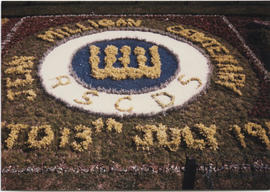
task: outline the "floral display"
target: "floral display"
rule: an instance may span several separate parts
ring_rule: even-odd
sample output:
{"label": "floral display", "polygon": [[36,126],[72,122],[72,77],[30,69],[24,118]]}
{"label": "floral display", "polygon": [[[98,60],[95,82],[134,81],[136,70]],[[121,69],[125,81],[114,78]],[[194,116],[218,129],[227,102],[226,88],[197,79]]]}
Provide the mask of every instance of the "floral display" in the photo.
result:
{"label": "floral display", "polygon": [[[55,36],[60,39],[63,39],[64,37],[64,35],[59,33],[58,34],[59,30],[58,29],[58,32],[57,32],[52,30],[52,28],[48,30],[48,32],[47,30],[45,34],[41,34],[37,36],[42,39],[50,42],[54,42],[54,36]],[[66,34],[69,36],[69,35],[67,32]]]}
{"label": "floral display", "polygon": [[5,64],[9,66],[4,72],[4,73],[8,75],[11,74],[24,75],[25,79],[18,78],[15,80],[10,79],[12,78],[7,77],[6,80],[6,87],[9,88],[7,92],[7,97],[9,100],[13,100],[18,96],[23,94],[28,96],[26,98],[31,101],[32,101],[36,98],[36,94],[34,90],[33,89],[25,90],[20,90],[20,91],[12,89],[10,89],[16,87],[14,88],[24,87],[32,84],[34,80],[31,74],[34,63],[35,57],[31,56],[23,56],[17,57],[19,56],[14,56],[11,61]]}
{"label": "floral display", "polygon": [[250,135],[258,137],[266,146],[269,151],[270,149],[270,142],[268,136],[266,134],[265,128],[264,130],[261,125],[254,123],[250,122],[246,124],[245,125],[244,127],[248,134],[250,134]]}
{"label": "floral display", "polygon": [[[172,108],[177,108],[181,106],[204,90],[209,81],[210,69],[209,63],[207,57],[188,43],[183,42],[179,39],[157,33],[146,31],[125,30],[119,31],[115,30],[109,31],[105,30],[104,32],[91,34],[86,33],[86,35],[81,37],[75,38],[62,42],[60,46],[45,54],[39,69],[39,75],[42,79],[42,85],[45,89],[47,93],[67,104],[69,106],[74,107],[98,114],[102,114],[122,116],[143,115],[150,115],[160,113],[168,110]],[[131,58],[130,67],[125,68],[121,61],[124,54],[116,55],[118,49],[126,48],[126,43],[131,44],[135,53],[130,55]],[[186,77],[195,80],[200,79],[201,87],[194,87],[192,83],[182,87],[178,82],[176,77],[180,72],[180,66],[183,74],[190,74]],[[55,66],[51,61],[55,59],[55,55],[65,55],[62,62],[58,63],[58,70],[53,73],[49,73],[46,71],[53,71]],[[80,103],[80,97],[89,98],[84,95],[90,91],[98,91],[98,95],[94,94],[92,103],[87,100]],[[110,110],[100,107],[103,103],[104,99],[114,101],[106,104]],[[124,103],[129,100],[130,105],[127,109],[119,106],[120,101]],[[147,63],[138,62],[137,58],[148,56]],[[101,79],[93,77],[90,71],[94,71],[100,75],[104,75]],[[128,78],[133,71],[137,71],[139,79],[133,78]],[[132,94],[132,99],[121,99],[121,98]],[[160,78],[154,75],[160,73]],[[190,93],[184,95],[183,96],[182,92]],[[188,57],[191,53],[194,57]],[[63,92],[69,92],[69,94],[63,94]],[[72,60],[72,64],[70,66],[70,60]],[[147,72],[147,77],[143,74]],[[181,56],[181,62],[178,61]],[[62,71],[67,73],[63,75]],[[163,88],[163,91],[157,91]],[[176,43],[179,47],[174,46]],[[98,60],[101,64],[96,63]],[[102,51],[98,50],[102,47]],[[143,106],[140,102],[144,102]],[[147,106],[151,103],[151,107]],[[119,63],[116,62],[120,59]],[[191,67],[194,66],[195,70]]]}
{"label": "floral display", "polygon": [[235,134],[240,142],[241,146],[244,148],[246,148],[246,144],[244,139],[245,139],[244,135],[241,133],[241,129],[238,125],[234,125],[231,130],[233,130]]}
{"label": "floral display", "polygon": [[182,85],[186,85],[191,81],[197,81],[198,83],[198,87],[196,88],[199,88],[202,84],[201,80],[198,78],[193,77],[190,79],[189,79],[185,81],[181,79],[183,79],[185,75],[180,75],[178,79],[178,80]]}
{"label": "floral display", "polygon": [[69,140],[70,129],[66,128],[64,128],[61,133],[62,134],[61,139],[61,141],[59,145],[60,148],[63,148],[68,144]]}
{"label": "floral display", "polygon": [[[269,138],[266,133],[267,133],[267,130],[262,127],[262,125],[250,122],[249,122],[244,125],[244,129],[243,130],[249,135],[256,137],[261,140],[261,142],[265,144],[266,148],[269,150]],[[241,132],[241,127],[237,125],[233,125],[231,128],[231,129],[235,134],[240,142],[240,143],[243,148],[246,148],[245,136]],[[268,134],[269,132],[269,122],[265,122],[265,124],[268,129]]]}
{"label": "floral display", "polygon": [[187,126],[183,129],[182,129],[181,133],[186,144],[188,148],[198,149],[203,150],[205,148],[205,144],[204,140],[200,139],[194,139],[191,130],[190,132],[190,128]]}
{"label": "floral display", "polygon": [[23,124],[10,124],[6,126],[8,127],[7,128],[11,130],[8,138],[5,142],[7,146],[8,149],[12,149],[16,140],[18,139],[18,135],[21,129],[26,129],[27,127],[27,125]]}
{"label": "floral display", "polygon": [[19,91],[17,91],[13,92],[12,90],[8,90],[7,93],[7,98],[12,101],[13,100],[18,96],[24,94],[28,96],[26,98],[30,101],[34,101],[34,100],[36,97],[37,96],[34,90],[32,89],[29,90]]}
{"label": "floral display", "polygon": [[[59,174],[78,166],[87,167],[89,173],[93,173],[91,166],[109,165],[115,170],[122,166],[139,165],[168,166],[176,162],[182,165],[188,157],[193,157],[200,163],[224,160],[238,164],[250,159],[269,160],[270,140],[270,122],[268,110],[268,73],[241,35],[245,32],[236,30],[241,24],[228,17],[223,16],[183,15],[79,15],[24,17],[15,24],[13,18],[3,24],[2,71],[2,104],[1,125],[3,170],[9,170],[4,174],[10,174],[9,166],[18,165],[14,170],[18,173],[28,166],[38,167],[42,165],[42,171],[46,166],[53,167],[60,163]],[[13,27],[9,33],[5,32],[9,27],[13,22]],[[85,171],[79,168],[78,174]],[[154,172],[160,173],[153,168]]]}
{"label": "floral display", "polygon": [[[161,87],[164,87],[173,80],[179,70],[178,59],[175,54],[168,49],[155,43],[154,41],[145,35],[141,37],[147,39],[141,39],[136,36],[141,34],[136,35],[139,31],[122,31],[128,38],[123,38],[123,36],[118,33],[119,38],[113,39],[108,39],[112,31],[108,31],[107,35],[102,37],[107,39],[106,41],[98,41],[90,42],[89,45],[79,49],[72,59],[72,65],[70,69],[75,79],[85,87],[99,91],[111,93],[131,94],[135,92],[140,93],[144,93],[152,90],[156,90]],[[112,48],[116,50],[113,56],[109,54],[108,49]],[[143,57],[143,63],[138,59]],[[111,62],[108,58],[114,58]],[[116,85],[115,81],[119,81]]]}
{"label": "floral display", "polygon": [[100,26],[107,27],[114,26],[115,24],[112,20],[106,19],[102,19],[98,21],[98,23]]}
{"label": "floral display", "polygon": [[[208,53],[213,60],[217,62],[216,65],[218,70],[217,75],[219,80],[215,81],[218,84],[228,87],[240,95],[243,95],[239,88],[243,87],[246,80],[246,76],[243,72],[243,67],[237,66],[239,62],[237,60],[232,54],[231,56],[229,49],[221,43],[221,42],[199,30],[188,28],[184,25],[178,25],[174,26],[170,26],[166,28],[169,32],[179,35],[187,39],[200,44]],[[44,32],[38,34],[37,37],[46,41],[54,42],[56,38],[62,39],[77,34],[99,28],[122,27],[138,27],[143,25],[143,21],[129,18],[105,19],[104,18],[97,20],[87,18],[83,21],[75,22],[71,25],[64,25],[60,27],[52,27]],[[5,73],[10,74],[14,73],[19,74],[25,74],[25,79],[17,79],[14,81],[7,77],[7,87],[18,87],[34,83],[30,73],[33,66],[33,64],[29,63],[27,64],[6,69]],[[174,104],[175,97],[169,93],[165,92],[159,92],[151,95],[155,101],[163,109]],[[13,100],[18,96],[23,94],[27,95],[27,99],[32,100],[36,97],[34,90],[15,91],[17,92],[8,90],[8,99]],[[128,66],[130,62],[129,58],[131,51],[129,46],[122,46],[120,51],[123,55],[119,59],[123,66]],[[88,95],[98,96],[96,92],[90,92],[92,91],[82,93],[82,100],[75,98],[73,100],[76,104],[87,105],[93,104]],[[52,86],[55,89],[61,86],[68,85],[71,83],[69,76],[64,75],[56,77],[57,83]],[[137,57],[139,65],[145,65],[145,52],[144,48],[137,47],[134,51],[134,53]],[[196,77],[192,77],[185,81],[183,79],[185,75],[179,75],[178,80],[182,85],[186,85],[193,81],[198,81],[198,89],[202,84],[202,80]],[[153,46],[149,49],[152,56],[151,60],[153,64],[157,63],[161,64],[159,56],[157,53],[158,46]],[[134,107],[132,105],[130,108],[124,109],[120,108],[119,104],[123,99],[131,100],[130,97],[123,97],[117,99],[114,105],[117,110],[121,112],[131,112]],[[109,50],[111,49],[117,50],[117,48],[112,46],[108,48],[108,53],[105,59],[108,66],[112,66],[116,57],[111,57],[112,53],[117,54]],[[98,53],[93,50],[91,55],[91,47],[94,48],[94,46],[90,46],[90,54],[89,61],[93,60],[90,64],[96,63],[96,67],[99,59],[97,57]],[[169,103],[163,103],[160,96],[164,96],[170,99]],[[118,73],[118,75],[125,75],[129,73]],[[212,20],[218,20],[218,16]],[[194,27],[199,25],[195,22]],[[184,24],[186,24],[185,20],[182,18]],[[226,22],[227,19],[221,18]],[[193,23],[196,20],[192,20]],[[117,68],[112,68],[117,70]]]}
{"label": "floral display", "polygon": [[[218,142],[214,136],[216,132],[216,126],[214,125],[207,127],[201,123],[197,124],[193,125],[199,129],[201,135],[205,137],[205,139],[194,139],[192,132],[188,126],[181,129],[177,128],[168,128],[162,124],[157,125],[159,126],[153,125],[146,125],[144,126],[140,125],[136,126],[137,130],[144,132],[144,136],[142,140],[137,134],[133,139],[137,147],[137,150],[142,147],[142,150],[149,150],[152,146],[159,147],[168,147],[172,151],[177,151],[181,142],[181,138],[185,143],[188,148],[195,149],[204,150],[206,146],[213,150],[218,150]],[[155,132],[157,136],[158,144],[155,144],[153,135]],[[171,141],[168,141],[168,136],[171,135]],[[168,135],[167,133],[170,129],[170,134]]]}
{"label": "floral display", "polygon": [[[57,88],[59,86],[64,86],[70,84],[70,78],[69,77],[64,75],[65,76],[60,76],[56,77],[56,80],[59,82],[51,87],[53,88]],[[65,80],[66,81],[63,80],[64,78]]]}
{"label": "floral display", "polygon": [[[79,139],[83,139],[84,141],[79,142],[79,143],[75,141],[73,143],[72,141],[72,146],[75,151],[77,151],[81,152],[88,149],[89,144],[93,143],[92,142],[92,138],[91,135],[92,133],[91,128],[81,125],[79,125],[75,127],[75,129],[78,133],[77,132],[75,137]],[[81,132],[80,133],[79,131],[83,131]]]}
{"label": "floral display", "polygon": [[231,89],[239,95],[241,96],[242,94],[241,90],[238,88],[244,87],[245,79],[245,74],[239,73],[234,73],[243,71],[243,67],[238,67],[232,64],[238,64],[238,61],[231,55],[230,54],[229,50],[219,42],[213,38],[212,38],[205,36],[205,34],[193,29],[187,29],[183,26],[182,25],[178,25],[176,26],[172,26],[167,28],[168,31],[175,34],[182,36],[194,42],[198,43],[208,52],[210,56],[215,61],[219,63],[217,63],[218,69],[218,74],[217,76],[219,80],[215,81],[218,84],[226,87]]}
{"label": "floral display", "polygon": [[98,96],[98,92],[94,90],[89,90],[91,91],[87,91],[83,94],[82,98],[86,101],[83,101],[83,102],[76,99],[74,99],[75,102],[79,104],[81,104],[88,105],[92,103],[92,102],[88,96],[87,98],[87,95],[91,95]]}
{"label": "floral display", "polygon": [[[184,142],[188,148],[198,150],[203,150],[207,148],[216,151],[219,147],[218,141],[215,136],[216,132],[216,125],[211,125],[208,127],[201,123],[191,126],[197,128],[192,130],[189,126],[185,126],[182,128],[168,128],[168,126],[161,124],[157,126],[153,124],[141,125],[136,125],[135,130],[143,132],[143,138],[137,135],[131,139],[136,143],[137,149],[148,150],[152,147],[163,148],[167,148],[171,151],[177,151],[181,142]],[[54,133],[50,125],[36,126],[31,126],[24,124],[7,124],[2,121],[2,127],[7,127],[10,131],[9,136],[5,141],[7,148],[12,149],[15,143],[18,142],[18,136],[20,132],[25,131],[31,128],[28,133],[29,137],[28,142],[30,148],[44,148],[49,146],[54,138]],[[61,133],[59,147],[63,148],[70,144],[75,151],[81,152],[88,149],[88,145],[92,143],[92,131],[95,130],[95,134],[100,134],[104,126],[104,122],[102,118],[99,118],[91,123],[94,127],[88,127],[81,125],[75,126],[75,138],[86,140],[79,143],[75,141],[71,143],[69,141],[72,135],[69,128],[62,128]],[[259,138],[265,145],[268,150],[269,139],[264,128],[259,124],[249,122],[245,124],[244,130],[247,134]],[[105,122],[107,131],[111,133],[114,129],[116,133],[121,134],[123,131],[123,124],[109,117]],[[245,136],[241,132],[241,128],[237,125],[233,125],[229,127],[235,134],[239,140],[242,147],[246,148]],[[37,138],[39,133],[43,128],[46,136],[43,136],[41,140]],[[197,133],[196,129],[198,130],[200,136],[203,136],[203,139],[195,139],[194,137]],[[266,127],[269,126],[269,122],[265,122]],[[155,140],[155,134],[157,139],[157,144]]]}
{"label": "floral display", "polygon": [[151,56],[151,61],[153,65],[152,67],[146,66],[147,57],[145,56],[146,50],[142,47],[136,47],[134,50],[134,54],[137,55],[137,61],[140,68],[131,68],[127,66],[131,63],[130,62],[131,47],[124,45],[120,50],[123,56],[119,59],[124,68],[116,68],[112,66],[117,60],[116,56],[118,53],[118,48],[113,45],[108,45],[104,50],[106,55],[104,59],[105,63],[105,68],[100,70],[98,66],[100,61],[98,54],[100,53],[100,49],[94,45],[90,45],[90,55],[89,62],[91,66],[92,73],[91,75],[95,78],[100,79],[104,79],[110,77],[115,80],[120,80],[129,78],[133,79],[142,78],[143,75],[151,79],[159,78],[161,73],[161,66],[160,59],[157,46],[153,46],[149,48]]}
{"label": "floral display", "polygon": [[8,88],[13,87],[26,86],[24,85],[32,84],[32,83],[34,80],[30,74],[26,74],[25,77],[25,79],[16,79],[15,81],[11,81],[11,79],[9,78],[6,79],[6,85]]}
{"label": "floral display", "polygon": [[[92,133],[94,128],[96,134],[101,133],[105,123],[106,124],[106,128],[108,132],[112,132],[113,130],[118,134],[122,133],[123,124],[119,122],[112,118],[107,119],[104,123],[102,118],[99,118],[91,122],[91,126],[88,127],[80,124],[74,127],[75,133],[74,136],[71,128],[64,128],[60,130],[59,143],[59,148],[64,148],[68,145],[70,145],[77,151],[81,152],[88,149],[88,145],[92,143]],[[3,127],[7,127],[10,131],[7,139],[5,141],[7,149],[12,149],[16,142],[20,143],[18,136],[23,132],[28,132],[28,139],[27,143],[29,144],[29,148],[33,148],[38,149],[48,148],[53,141],[58,136],[54,132],[51,125],[31,126],[27,124],[18,124],[20,123],[15,124],[11,123],[12,124],[7,124],[6,122],[2,122],[1,125]],[[74,142],[70,143],[70,138],[72,137],[76,138]],[[86,141],[77,142],[76,139],[81,139]]]}
{"label": "floral display", "polygon": [[[156,130],[156,126],[154,125],[149,125],[143,126],[140,125],[136,126],[136,129],[140,131],[143,131],[145,133],[144,136],[143,140],[137,136],[133,137],[135,138],[133,139],[137,146],[141,146],[142,150],[149,150],[149,147],[152,146],[153,146],[153,139],[152,130]],[[140,147],[137,147],[137,151],[139,148]]]}
{"label": "floral display", "polygon": [[[168,107],[174,104],[175,98],[174,96],[169,94],[170,93],[164,92],[160,92],[162,93],[159,93],[151,95],[152,97],[160,106],[161,107],[163,108]],[[157,98],[159,97],[157,96],[166,96],[170,98],[170,102],[166,104],[165,104]]]}
{"label": "floral display", "polygon": [[113,128],[117,133],[121,133],[122,131],[123,126],[122,123],[118,122],[111,118],[110,118],[106,120],[107,129],[108,131],[112,131]]}
{"label": "floral display", "polygon": [[[232,89],[232,90],[240,95],[242,95],[241,91],[236,87],[244,87],[245,77],[246,79],[245,74],[237,73],[233,73],[236,72],[243,71],[243,69],[242,67],[228,66],[229,67],[223,65],[220,69],[220,71],[218,74],[219,79],[222,79],[215,82],[218,84],[223,85]],[[230,81],[232,82],[229,82]]]}
{"label": "floral display", "polygon": [[218,148],[218,144],[216,138],[214,136],[216,133],[216,125],[212,125],[209,127],[207,127],[201,123],[199,124],[195,124],[195,128],[196,127],[198,128],[201,135],[202,135],[206,138],[207,142],[207,143],[210,147],[210,149],[215,150],[219,149]]}
{"label": "floral display", "polygon": [[[43,125],[39,126],[33,126],[32,125],[31,130],[28,135],[28,142],[31,148],[39,148],[39,149],[48,147],[48,145],[50,145],[54,138],[54,133],[51,128],[50,125]],[[42,140],[38,139],[38,132],[43,129],[46,135],[41,139]]]}
{"label": "floral display", "polygon": [[43,33],[44,34],[39,34],[37,37],[45,41],[51,42],[55,42],[55,38],[59,39],[63,39],[64,37],[68,37],[72,34],[82,33],[80,32],[85,31],[92,30],[94,26],[94,28],[107,27],[111,27],[115,26],[115,24],[119,27],[121,26],[138,27],[141,25],[142,21],[140,20],[136,20],[136,21],[130,18],[129,17],[126,21],[122,19],[120,19],[115,22],[109,19],[103,19],[99,20],[96,22],[92,20],[87,20],[88,22],[91,26],[86,26],[80,23],[76,23],[74,27],[74,28],[77,27],[77,29],[72,29],[66,26],[64,26],[61,28],[51,28]]}
{"label": "floral display", "polygon": [[104,127],[104,124],[102,118],[98,118],[97,120],[92,122],[92,123],[95,127],[95,131],[96,133],[100,133],[101,132],[103,127]]}
{"label": "floral display", "polygon": [[115,104],[115,107],[118,111],[125,112],[125,111],[130,113],[131,111],[132,113],[133,107],[127,108],[129,109],[123,109],[119,107],[121,106],[119,106],[121,101],[126,99],[127,100],[131,100],[131,97],[129,96],[125,96],[127,97],[123,97],[119,99],[118,100]]}

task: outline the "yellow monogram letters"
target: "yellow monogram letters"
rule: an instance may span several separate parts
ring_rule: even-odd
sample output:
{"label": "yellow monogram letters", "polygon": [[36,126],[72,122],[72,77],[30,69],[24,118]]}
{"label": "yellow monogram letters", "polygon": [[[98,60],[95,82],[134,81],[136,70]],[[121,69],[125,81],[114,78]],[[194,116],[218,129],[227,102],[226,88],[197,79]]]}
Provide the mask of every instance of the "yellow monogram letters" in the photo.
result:
{"label": "yellow monogram letters", "polygon": [[[127,67],[130,63],[131,48],[125,44],[120,50],[123,56],[117,59],[116,56],[118,53],[118,48],[113,45],[108,45],[104,51],[106,55],[104,59],[105,65],[105,69],[100,69],[98,66],[100,62],[99,56],[100,52],[100,48],[94,45],[89,46],[90,51],[90,56],[89,61],[91,68],[91,74],[94,78],[99,79],[104,79],[110,77],[115,80],[121,80],[129,78],[134,79],[140,78],[144,76],[153,79],[159,78],[161,73],[161,66],[160,57],[158,51],[158,46],[153,46],[149,49],[153,66],[146,66],[147,58],[145,55],[146,51],[143,47],[136,47],[134,50],[134,54],[137,56],[138,68]],[[119,60],[123,67],[121,68],[117,68],[113,67],[114,63]]]}

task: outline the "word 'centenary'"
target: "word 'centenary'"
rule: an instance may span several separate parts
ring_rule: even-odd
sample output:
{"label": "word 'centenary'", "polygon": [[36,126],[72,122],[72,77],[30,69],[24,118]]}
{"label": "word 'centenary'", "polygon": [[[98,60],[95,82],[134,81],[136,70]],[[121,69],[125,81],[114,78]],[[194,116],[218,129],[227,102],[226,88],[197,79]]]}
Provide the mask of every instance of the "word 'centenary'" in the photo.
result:
{"label": "word 'centenary'", "polygon": [[215,83],[226,87],[232,90],[236,93],[241,96],[243,94],[239,88],[244,87],[246,76],[242,73],[244,69],[236,64],[240,64],[235,57],[231,55],[229,50],[223,45],[215,39],[207,36],[203,33],[193,29],[188,29],[181,25],[177,25],[175,26],[171,26],[166,29],[170,32],[176,34],[185,38],[195,43],[199,43],[207,52],[210,56],[212,60],[216,63],[218,70],[217,76],[219,80],[215,81]]}

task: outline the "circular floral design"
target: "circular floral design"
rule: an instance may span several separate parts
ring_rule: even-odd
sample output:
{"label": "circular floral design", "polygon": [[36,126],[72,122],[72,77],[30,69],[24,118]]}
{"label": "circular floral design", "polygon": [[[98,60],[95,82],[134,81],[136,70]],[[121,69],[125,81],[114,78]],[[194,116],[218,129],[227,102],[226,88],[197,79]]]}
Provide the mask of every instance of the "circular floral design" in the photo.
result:
{"label": "circular floral design", "polygon": [[[198,94],[206,87],[209,77],[208,77],[210,69],[207,57],[194,47],[187,43],[168,36],[156,33],[143,31],[108,31],[82,36],[68,41],[55,48],[45,56],[39,72],[44,86],[48,93],[62,100],[69,105],[83,109],[90,112],[121,116],[132,115],[152,115],[175,107],[179,107]],[[77,51],[93,42],[116,39],[120,38],[137,39],[154,43],[165,47],[169,50],[177,57],[178,63],[180,69],[170,82],[167,82],[166,86],[157,90],[139,94],[134,94],[130,91],[129,94],[117,94],[102,92],[94,92],[83,86],[70,74],[70,64],[74,55],[76,56]],[[122,99],[127,97],[128,95],[130,99]],[[110,58],[116,60],[111,55]],[[181,80],[175,77],[181,77]]]}
{"label": "circular floral design", "polygon": [[[128,66],[126,67],[127,75],[132,72],[136,70],[142,73],[145,71],[139,71],[138,67],[137,57],[134,52],[135,52],[136,47],[140,47],[144,49],[146,58],[145,66],[150,68],[153,64],[152,63],[152,57],[149,50],[154,44],[150,42],[142,41],[135,39],[115,39],[113,40],[107,40],[98,42],[94,42],[82,48],[77,52],[75,54],[72,60],[72,64],[71,69],[76,79],[87,88],[93,89],[104,92],[122,94],[129,94],[131,91],[133,94],[146,92],[156,90],[162,87],[166,86],[166,84],[173,79],[178,72],[178,61],[174,55],[169,50],[162,46],[158,46],[158,52],[160,59],[161,66],[160,68],[161,72],[159,78],[150,78],[144,75],[140,78],[133,77],[124,77],[124,79],[118,80],[109,77],[102,79],[98,79],[93,76],[91,66],[89,63],[90,53],[89,48],[93,45],[97,47],[101,50],[105,50],[107,45],[112,45],[118,48],[117,61],[113,65],[114,69],[120,68],[123,72],[124,67],[121,61],[122,54],[119,49],[125,46],[130,47],[128,58]],[[101,70],[105,68],[106,64],[104,60],[106,56],[105,53],[100,51],[100,53],[98,56],[100,61],[98,66]]]}

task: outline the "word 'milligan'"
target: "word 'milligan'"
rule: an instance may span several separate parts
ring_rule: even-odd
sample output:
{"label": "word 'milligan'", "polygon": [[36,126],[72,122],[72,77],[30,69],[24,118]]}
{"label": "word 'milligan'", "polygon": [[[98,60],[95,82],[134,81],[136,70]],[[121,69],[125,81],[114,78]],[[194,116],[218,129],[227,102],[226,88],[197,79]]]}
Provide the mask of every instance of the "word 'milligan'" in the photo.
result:
{"label": "word 'milligan'", "polygon": [[141,26],[142,21],[140,20],[135,20],[130,18],[126,19],[121,18],[116,21],[115,21],[108,19],[103,19],[96,21],[91,20],[87,20],[87,24],[79,23],[77,23],[71,27],[64,26],[60,28],[51,28],[43,33],[36,36],[40,39],[45,40],[43,41],[53,42],[57,39],[62,39],[81,32],[88,31],[104,27],[115,27],[113,26],[120,27],[137,27]]}

